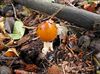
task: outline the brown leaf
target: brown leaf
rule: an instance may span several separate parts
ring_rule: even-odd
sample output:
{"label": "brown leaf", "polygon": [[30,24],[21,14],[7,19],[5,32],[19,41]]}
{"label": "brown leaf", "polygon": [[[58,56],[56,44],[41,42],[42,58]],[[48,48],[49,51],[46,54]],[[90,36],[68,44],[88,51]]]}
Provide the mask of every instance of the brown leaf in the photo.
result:
{"label": "brown leaf", "polygon": [[0,41],[0,50],[3,50],[5,46],[4,45],[2,41]]}
{"label": "brown leaf", "polygon": [[36,72],[36,71],[38,67],[36,65],[32,64],[26,64],[26,66],[24,70],[32,72]]}
{"label": "brown leaf", "polygon": [[48,68],[48,73],[46,74],[62,74],[59,67],[55,65],[52,66]]}
{"label": "brown leaf", "polygon": [[22,46],[20,50],[24,51],[22,50],[28,50],[32,48],[30,44],[28,44],[23,46]]}

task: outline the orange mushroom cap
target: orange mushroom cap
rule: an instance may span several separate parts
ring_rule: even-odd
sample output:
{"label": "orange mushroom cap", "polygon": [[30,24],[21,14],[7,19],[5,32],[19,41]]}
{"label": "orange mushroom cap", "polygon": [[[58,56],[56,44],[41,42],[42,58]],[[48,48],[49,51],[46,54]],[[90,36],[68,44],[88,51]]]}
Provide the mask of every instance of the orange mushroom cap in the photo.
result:
{"label": "orange mushroom cap", "polygon": [[55,23],[51,20],[46,20],[48,21],[43,22],[40,24],[39,24],[36,32],[38,36],[39,36],[41,40],[46,42],[51,41],[53,41],[57,36],[57,28]]}

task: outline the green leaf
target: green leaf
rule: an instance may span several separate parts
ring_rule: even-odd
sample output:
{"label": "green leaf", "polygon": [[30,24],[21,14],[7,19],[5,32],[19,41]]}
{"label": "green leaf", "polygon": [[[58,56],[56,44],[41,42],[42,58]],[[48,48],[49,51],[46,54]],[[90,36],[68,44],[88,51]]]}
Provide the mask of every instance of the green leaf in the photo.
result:
{"label": "green leaf", "polygon": [[23,36],[25,32],[25,28],[23,28],[23,22],[21,21],[15,21],[13,32],[13,34],[9,34],[10,37],[15,40],[22,38],[22,36]]}

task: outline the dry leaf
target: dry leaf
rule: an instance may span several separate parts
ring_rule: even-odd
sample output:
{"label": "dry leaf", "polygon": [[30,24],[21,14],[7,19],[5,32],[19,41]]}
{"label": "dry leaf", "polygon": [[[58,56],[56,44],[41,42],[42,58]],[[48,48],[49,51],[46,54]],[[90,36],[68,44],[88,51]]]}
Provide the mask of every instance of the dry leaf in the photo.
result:
{"label": "dry leaf", "polygon": [[18,20],[20,21],[15,21],[13,32],[12,34],[9,34],[10,37],[15,40],[22,38],[25,32],[25,28],[23,28],[24,25],[22,21]]}
{"label": "dry leaf", "polygon": [[4,45],[0,40],[0,51],[3,50],[5,46]]}
{"label": "dry leaf", "polygon": [[17,53],[16,48],[9,48],[5,53],[4,55],[8,57],[10,57],[19,56],[18,51]]}
{"label": "dry leaf", "polygon": [[5,20],[5,24],[4,25],[5,29],[8,33],[12,33],[14,25],[15,22],[14,17],[6,17]]}
{"label": "dry leaf", "polygon": [[32,72],[36,72],[37,68],[37,66],[33,64],[26,64],[26,66],[24,70]]}
{"label": "dry leaf", "polygon": [[46,74],[62,74],[59,67],[55,65],[52,66],[48,68],[48,73]]}

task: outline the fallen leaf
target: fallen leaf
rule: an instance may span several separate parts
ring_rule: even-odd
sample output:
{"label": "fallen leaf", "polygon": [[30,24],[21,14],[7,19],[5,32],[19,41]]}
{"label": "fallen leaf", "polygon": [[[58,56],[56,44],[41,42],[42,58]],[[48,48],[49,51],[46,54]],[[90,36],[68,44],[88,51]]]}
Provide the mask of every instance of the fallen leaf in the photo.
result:
{"label": "fallen leaf", "polygon": [[15,21],[13,33],[8,35],[10,36],[10,37],[15,40],[22,38],[25,32],[25,28],[24,30],[23,25],[24,25],[22,21]]}
{"label": "fallen leaf", "polygon": [[[60,39],[63,39],[66,35],[68,31],[68,28],[65,26],[64,25],[60,26],[60,24],[56,24],[58,30],[58,34],[60,37]],[[62,24],[62,23],[61,22],[61,24]]]}
{"label": "fallen leaf", "polygon": [[16,48],[9,48],[4,54],[5,56],[10,57],[19,56],[18,51],[17,53]]}
{"label": "fallen leaf", "polygon": [[4,45],[0,40],[0,51],[3,50],[5,46]]}
{"label": "fallen leaf", "polygon": [[48,73],[46,74],[62,74],[59,67],[55,65],[52,66],[48,68]]}
{"label": "fallen leaf", "polygon": [[2,33],[0,33],[0,41],[2,41],[7,38],[9,37],[7,37]]}
{"label": "fallen leaf", "polygon": [[6,19],[5,17],[5,21],[4,25],[5,29],[8,33],[12,33],[14,25],[15,19],[14,21],[14,17],[7,17]]}
{"label": "fallen leaf", "polygon": [[32,72],[36,72],[37,68],[37,66],[33,64],[26,64],[25,70],[28,71]]}
{"label": "fallen leaf", "polygon": [[0,21],[0,30],[3,32],[5,32],[4,23],[4,21]]}

